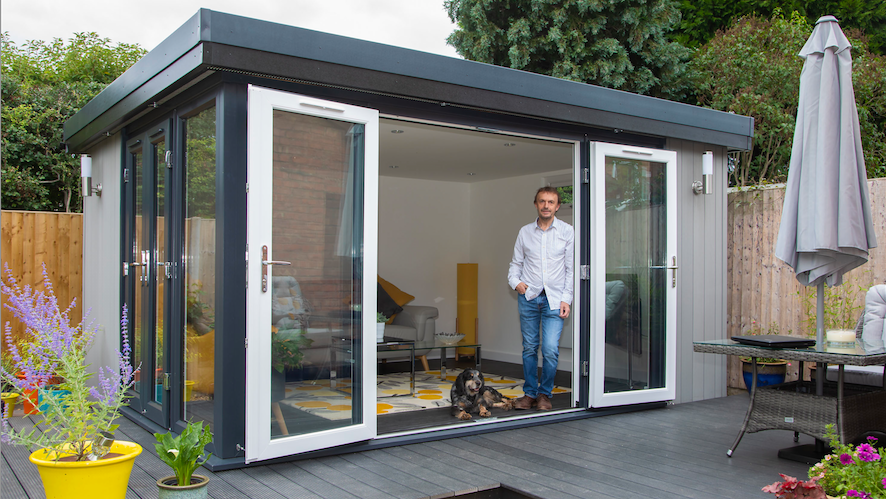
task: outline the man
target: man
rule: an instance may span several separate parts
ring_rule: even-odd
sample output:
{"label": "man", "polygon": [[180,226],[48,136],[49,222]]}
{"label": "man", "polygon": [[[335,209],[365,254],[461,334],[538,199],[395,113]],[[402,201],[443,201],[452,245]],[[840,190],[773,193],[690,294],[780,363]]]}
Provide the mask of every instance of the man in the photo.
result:
{"label": "man", "polygon": [[[554,187],[542,187],[537,191],[534,203],[538,213],[537,220],[521,228],[518,234],[508,272],[509,285],[516,290],[522,335],[524,383],[524,396],[517,399],[516,408],[525,410],[536,406],[539,410],[550,410],[552,406],[550,401],[558,362],[559,341],[565,319],[569,316],[573,293],[573,263],[574,231],[572,226],[554,217],[560,206],[559,192]],[[538,351],[540,345],[543,359],[542,377],[538,379]]]}

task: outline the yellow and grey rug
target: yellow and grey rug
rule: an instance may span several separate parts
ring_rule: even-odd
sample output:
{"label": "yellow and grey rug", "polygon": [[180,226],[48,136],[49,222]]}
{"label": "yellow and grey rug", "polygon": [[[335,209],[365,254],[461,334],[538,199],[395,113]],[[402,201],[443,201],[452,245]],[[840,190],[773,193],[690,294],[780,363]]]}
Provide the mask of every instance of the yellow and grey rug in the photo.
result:
{"label": "yellow and grey rug", "polygon": [[[415,394],[410,397],[409,380],[409,373],[397,373],[377,376],[377,414],[387,414],[450,406],[449,396],[452,383],[463,370],[457,369],[447,369],[446,380],[440,379],[440,370],[415,372]],[[333,421],[351,417],[351,380],[339,378],[333,383],[327,380],[292,382],[286,384],[286,397],[279,402],[289,406]],[[516,398],[523,395],[523,380],[489,373],[483,373],[487,386],[494,387],[505,396]],[[553,393],[567,393],[571,389],[557,386]]]}

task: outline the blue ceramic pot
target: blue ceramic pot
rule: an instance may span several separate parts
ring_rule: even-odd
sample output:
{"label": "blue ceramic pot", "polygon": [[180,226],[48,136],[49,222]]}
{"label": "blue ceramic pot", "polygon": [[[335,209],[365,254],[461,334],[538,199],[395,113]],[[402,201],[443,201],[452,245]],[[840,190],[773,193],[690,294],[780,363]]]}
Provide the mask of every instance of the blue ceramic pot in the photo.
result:
{"label": "blue ceramic pot", "polygon": [[[769,386],[784,383],[786,375],[787,362],[779,363],[766,364],[758,362],[757,369],[757,387]],[[752,380],[752,367],[750,363],[742,361],[743,373],[742,371],[743,379],[749,393],[751,388]]]}

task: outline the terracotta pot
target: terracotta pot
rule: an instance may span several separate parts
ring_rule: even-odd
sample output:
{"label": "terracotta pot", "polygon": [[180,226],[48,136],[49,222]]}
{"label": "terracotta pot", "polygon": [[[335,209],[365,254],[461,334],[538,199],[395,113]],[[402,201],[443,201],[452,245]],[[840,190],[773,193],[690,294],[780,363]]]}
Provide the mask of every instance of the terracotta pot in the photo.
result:
{"label": "terracotta pot", "polygon": [[191,484],[184,486],[178,486],[177,478],[174,476],[163,477],[156,482],[159,489],[159,499],[204,499],[208,497],[208,488],[209,478],[203,475],[193,474],[191,478]]}

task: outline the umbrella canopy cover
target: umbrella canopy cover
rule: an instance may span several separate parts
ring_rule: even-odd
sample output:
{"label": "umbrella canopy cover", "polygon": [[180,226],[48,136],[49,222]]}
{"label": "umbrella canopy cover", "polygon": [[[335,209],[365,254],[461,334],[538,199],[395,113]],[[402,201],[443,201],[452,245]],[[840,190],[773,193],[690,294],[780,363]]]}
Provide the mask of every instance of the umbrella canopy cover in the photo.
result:
{"label": "umbrella canopy cover", "polygon": [[830,286],[841,285],[843,274],[867,262],[869,249],[876,246],[857,111],[852,83],[851,45],[833,16],[825,16],[818,20],[811,36],[799,54],[805,61],[801,74],[798,111],[784,204],[775,255],[793,267],[799,281],[804,285],[818,285],[823,279]]}

